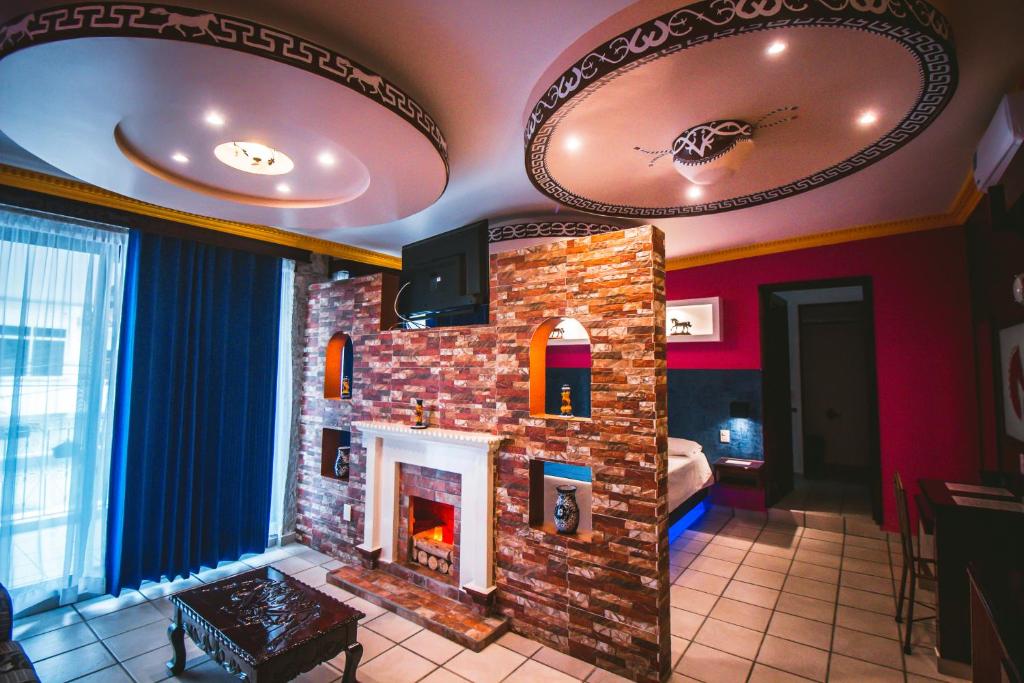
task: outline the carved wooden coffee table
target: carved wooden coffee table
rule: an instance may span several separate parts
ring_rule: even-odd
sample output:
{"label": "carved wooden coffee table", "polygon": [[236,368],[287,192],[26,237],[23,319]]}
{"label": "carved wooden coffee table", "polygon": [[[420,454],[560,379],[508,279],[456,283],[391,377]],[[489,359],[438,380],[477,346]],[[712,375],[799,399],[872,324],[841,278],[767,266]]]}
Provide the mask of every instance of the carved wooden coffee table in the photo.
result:
{"label": "carved wooden coffee table", "polygon": [[167,633],[173,647],[173,658],[166,664],[174,676],[184,671],[186,658],[184,640],[185,633],[215,661],[230,673],[252,683],[275,683],[287,681],[344,651],[346,658],[343,682],[353,683],[362,652],[357,636],[358,621],[366,615],[271,567],[264,567],[173,595],[169,599],[175,607],[175,618]]}

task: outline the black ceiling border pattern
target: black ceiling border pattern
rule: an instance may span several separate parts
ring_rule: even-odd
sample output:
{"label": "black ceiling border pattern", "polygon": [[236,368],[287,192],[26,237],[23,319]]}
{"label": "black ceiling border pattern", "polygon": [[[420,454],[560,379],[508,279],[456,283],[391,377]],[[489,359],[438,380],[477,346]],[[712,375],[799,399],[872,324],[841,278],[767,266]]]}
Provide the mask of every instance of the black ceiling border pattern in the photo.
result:
{"label": "black ceiling border pattern", "polygon": [[598,223],[567,221],[563,222],[549,221],[533,221],[527,222],[488,226],[488,242],[492,244],[507,241],[535,238],[554,238],[559,239],[591,236],[624,230],[634,226],[627,226]]}
{"label": "black ceiling border pattern", "polygon": [[[950,102],[958,84],[958,71],[952,29],[948,19],[925,0],[887,0],[865,4],[852,0],[703,0],[664,14],[635,27],[598,46],[561,74],[532,107],[524,133],[526,173],[537,190],[566,206],[597,215],[650,219],[704,215],[746,208],[790,197],[829,184],[875,163],[908,143],[930,125]],[[646,207],[612,204],[577,195],[560,184],[548,171],[545,158],[550,137],[565,114],[572,109],[574,98],[585,98],[615,77],[645,63],[709,41],[786,27],[799,28],[840,28],[864,31],[899,42],[916,59],[924,81],[912,109],[885,135],[848,158],[811,175],[780,186],[745,195],[704,203],[662,207]]]}
{"label": "black ceiling border pattern", "polygon": [[446,141],[437,124],[421,105],[380,74],[337,52],[290,33],[241,18],[223,14],[167,5],[144,3],[109,3],[87,2],[47,8],[24,14],[0,26],[0,60],[12,53],[35,45],[78,38],[99,37],[134,37],[180,41],[234,50],[269,59],[325,78],[372,100],[408,122],[429,140],[444,162],[446,181],[450,173]]}

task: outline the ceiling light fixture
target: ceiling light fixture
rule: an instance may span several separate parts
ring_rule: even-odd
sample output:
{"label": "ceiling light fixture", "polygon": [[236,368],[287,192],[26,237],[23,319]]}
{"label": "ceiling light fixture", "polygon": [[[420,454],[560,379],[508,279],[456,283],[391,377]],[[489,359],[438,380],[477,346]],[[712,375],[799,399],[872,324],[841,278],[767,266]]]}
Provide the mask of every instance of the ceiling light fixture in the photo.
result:
{"label": "ceiling light fixture", "polygon": [[334,155],[329,152],[325,151],[320,153],[317,157],[318,162],[321,166],[328,167],[333,167],[336,163],[336,159]]}
{"label": "ceiling light fixture", "polygon": [[175,162],[183,164],[188,163],[190,158],[181,152],[175,152],[171,157]]}
{"label": "ceiling light fixture", "polygon": [[226,120],[219,112],[211,110],[212,111],[207,112],[204,118],[205,121],[208,125],[216,127],[221,127],[226,124]]}
{"label": "ceiling light fixture", "polygon": [[290,186],[285,183],[278,183],[275,188],[278,192],[283,194],[287,194],[291,192]]}
{"label": "ceiling light fixture", "polygon": [[571,135],[566,138],[565,143],[565,148],[570,152],[575,152],[579,150],[582,146],[582,141],[577,135]]}
{"label": "ceiling light fixture", "polygon": [[695,200],[700,199],[703,194],[703,190],[699,187],[694,185],[689,187],[686,191],[686,197],[691,200]]}
{"label": "ceiling light fixture", "polygon": [[294,169],[294,163],[287,155],[280,151],[257,142],[245,141],[230,141],[215,146],[214,153],[218,160],[235,169],[254,174],[265,175],[283,175]]}
{"label": "ceiling light fixture", "polygon": [[785,51],[787,47],[786,43],[780,40],[776,40],[770,44],[766,50],[766,54],[770,56],[775,56]]}
{"label": "ceiling light fixture", "polygon": [[860,126],[865,127],[872,125],[877,122],[878,118],[877,113],[871,110],[864,111],[857,119],[857,122]]}

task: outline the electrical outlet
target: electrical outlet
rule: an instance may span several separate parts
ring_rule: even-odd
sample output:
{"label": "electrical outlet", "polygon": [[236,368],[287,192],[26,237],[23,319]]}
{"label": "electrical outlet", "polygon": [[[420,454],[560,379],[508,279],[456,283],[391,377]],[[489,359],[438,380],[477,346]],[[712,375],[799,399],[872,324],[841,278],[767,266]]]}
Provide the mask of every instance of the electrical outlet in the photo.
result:
{"label": "electrical outlet", "polygon": [[730,430],[726,429],[722,429],[720,432],[720,443],[730,443]]}
{"label": "electrical outlet", "polygon": [[343,509],[343,521],[351,521],[352,512],[350,504],[344,504]]}

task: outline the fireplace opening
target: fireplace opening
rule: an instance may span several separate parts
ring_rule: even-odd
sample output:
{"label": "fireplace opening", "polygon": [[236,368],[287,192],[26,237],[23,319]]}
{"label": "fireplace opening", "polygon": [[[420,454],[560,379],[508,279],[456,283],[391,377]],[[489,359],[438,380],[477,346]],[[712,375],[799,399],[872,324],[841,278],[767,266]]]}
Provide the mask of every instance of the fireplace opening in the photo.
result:
{"label": "fireplace opening", "polygon": [[409,520],[410,532],[410,562],[447,577],[454,575],[454,551],[455,509],[452,505],[428,500],[411,495]]}

